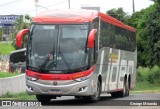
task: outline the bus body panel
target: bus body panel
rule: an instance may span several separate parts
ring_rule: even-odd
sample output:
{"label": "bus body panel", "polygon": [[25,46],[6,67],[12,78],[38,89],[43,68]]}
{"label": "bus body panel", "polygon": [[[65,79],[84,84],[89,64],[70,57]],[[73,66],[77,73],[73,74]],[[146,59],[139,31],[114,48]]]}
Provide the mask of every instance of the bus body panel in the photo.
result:
{"label": "bus body panel", "polygon": [[101,74],[102,76],[102,91],[106,92],[113,92],[111,91],[123,89],[123,84],[125,75],[127,75],[127,76],[129,80],[129,74],[131,78],[130,90],[131,89],[135,87],[135,83],[136,75],[135,77],[136,71],[136,50],[135,52],[131,52],[122,50],[114,49],[106,47],[106,48],[101,49],[99,53],[96,66],[97,66],[96,72],[98,72],[100,76]]}

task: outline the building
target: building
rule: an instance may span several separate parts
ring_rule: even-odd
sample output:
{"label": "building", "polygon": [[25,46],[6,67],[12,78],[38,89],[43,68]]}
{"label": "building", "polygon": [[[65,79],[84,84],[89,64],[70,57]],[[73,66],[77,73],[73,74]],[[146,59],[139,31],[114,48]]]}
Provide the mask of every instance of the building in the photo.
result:
{"label": "building", "polygon": [[4,32],[2,36],[2,40],[6,40],[6,38],[8,38],[11,31],[14,25],[14,23],[16,20],[20,15],[0,15],[0,28],[3,29]]}
{"label": "building", "polygon": [[87,6],[81,6],[81,9],[94,10],[100,11],[100,7]]}
{"label": "building", "polygon": [[20,15],[0,15],[0,26],[13,26],[14,23],[19,16]]}

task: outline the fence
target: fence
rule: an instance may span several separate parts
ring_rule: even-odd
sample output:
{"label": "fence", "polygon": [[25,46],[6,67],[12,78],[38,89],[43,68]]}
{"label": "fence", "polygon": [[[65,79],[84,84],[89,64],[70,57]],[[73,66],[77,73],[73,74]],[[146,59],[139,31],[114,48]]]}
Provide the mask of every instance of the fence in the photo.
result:
{"label": "fence", "polygon": [[4,78],[0,78],[0,96],[3,95],[5,95],[7,92],[13,94],[23,92],[27,91],[26,90],[26,89],[25,86],[26,88],[25,74],[23,74],[13,77]]}

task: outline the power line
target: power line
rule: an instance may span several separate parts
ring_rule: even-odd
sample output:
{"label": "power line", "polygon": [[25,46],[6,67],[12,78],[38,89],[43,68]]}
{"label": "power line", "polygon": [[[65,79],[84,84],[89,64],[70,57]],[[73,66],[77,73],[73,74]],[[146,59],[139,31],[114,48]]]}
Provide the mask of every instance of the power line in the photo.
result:
{"label": "power line", "polygon": [[[54,4],[47,6],[44,7],[51,7],[57,5],[58,5],[67,1],[68,0],[63,1],[55,4]],[[33,10],[27,11],[29,12],[36,11],[35,9]],[[42,8],[38,9],[37,10],[43,9],[44,5]]]}
{"label": "power line", "polygon": [[3,6],[11,4],[17,2],[22,1],[20,0],[16,0],[14,1],[2,4],[0,4],[0,6]]}

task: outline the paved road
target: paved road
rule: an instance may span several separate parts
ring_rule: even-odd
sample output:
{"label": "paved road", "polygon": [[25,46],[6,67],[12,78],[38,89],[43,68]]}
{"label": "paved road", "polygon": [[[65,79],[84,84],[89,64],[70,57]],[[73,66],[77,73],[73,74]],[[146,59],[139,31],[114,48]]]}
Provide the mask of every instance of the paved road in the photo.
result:
{"label": "paved road", "polygon": [[[90,103],[87,101],[79,99],[75,99],[74,97],[62,97],[55,99],[57,100],[52,100],[51,102],[47,104],[43,104],[43,106],[41,107],[30,107],[30,109],[107,109],[105,108],[110,109],[129,109],[160,109],[160,98],[160,94],[131,94],[130,96],[122,98],[113,98],[109,95],[102,95],[100,101],[95,103]],[[28,109],[28,107],[0,107],[0,109]],[[145,105],[144,107],[144,103],[148,103],[147,104],[148,106]],[[156,104],[159,105],[159,106],[156,106]],[[142,104],[143,106],[141,106]],[[126,105],[128,106],[125,106]],[[152,106],[149,106],[150,105]]]}
{"label": "paved road", "polygon": [[[100,101],[95,103],[91,103],[85,100],[77,99],[76,99],[73,97],[62,97],[55,99],[57,100],[52,100],[50,103],[46,104],[43,105],[47,106],[45,105],[50,106],[56,106],[54,105],[59,106],[119,106],[130,105],[130,102],[134,101],[135,103],[137,99],[138,100],[141,100],[137,102],[146,101],[150,102],[148,101],[150,100],[152,101],[153,100],[157,101],[155,100],[160,100],[160,94],[131,94],[130,96],[121,98],[112,98],[109,93],[108,95],[107,95],[103,95],[102,94],[101,99]],[[160,106],[160,101],[158,103]]]}

